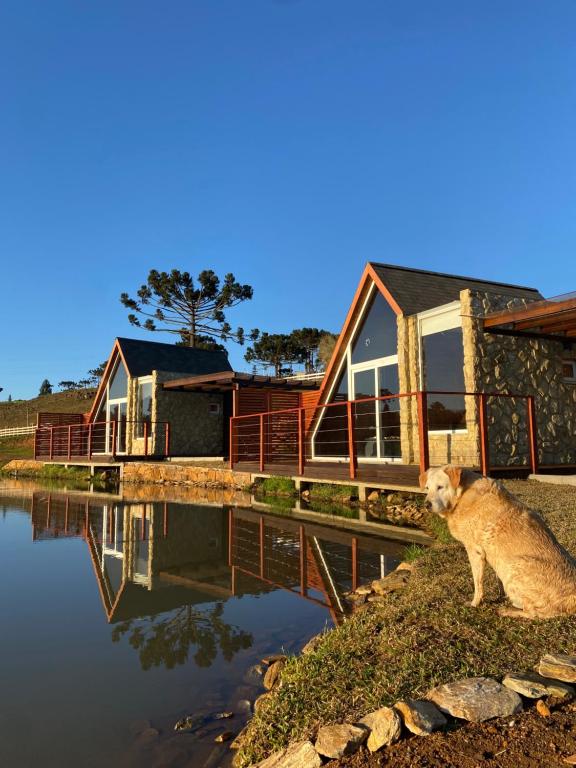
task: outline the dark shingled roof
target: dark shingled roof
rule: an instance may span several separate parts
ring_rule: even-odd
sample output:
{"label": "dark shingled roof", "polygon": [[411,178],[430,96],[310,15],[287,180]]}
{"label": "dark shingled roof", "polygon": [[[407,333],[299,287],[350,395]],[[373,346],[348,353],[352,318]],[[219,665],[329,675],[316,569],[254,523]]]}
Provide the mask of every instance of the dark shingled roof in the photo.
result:
{"label": "dark shingled roof", "polygon": [[233,370],[224,351],[215,351],[198,349],[170,344],[124,338],[117,338],[119,344],[130,375],[136,377],[148,375],[154,370],[195,375],[209,374]]}
{"label": "dark shingled roof", "polygon": [[543,299],[538,290],[528,287],[428,271],[371,262],[371,265],[400,307],[404,315],[412,315],[459,299],[460,291],[466,288],[477,291],[485,291],[532,300],[539,300]]}

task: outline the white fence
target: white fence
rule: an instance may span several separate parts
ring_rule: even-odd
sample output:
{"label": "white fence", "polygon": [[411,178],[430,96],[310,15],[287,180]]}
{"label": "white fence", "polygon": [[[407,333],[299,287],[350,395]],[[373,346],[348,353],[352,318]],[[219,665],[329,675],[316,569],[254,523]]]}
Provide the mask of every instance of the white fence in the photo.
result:
{"label": "white fence", "polygon": [[6,428],[0,429],[0,438],[34,434],[37,428],[34,424],[33,426],[21,427],[16,427]]}

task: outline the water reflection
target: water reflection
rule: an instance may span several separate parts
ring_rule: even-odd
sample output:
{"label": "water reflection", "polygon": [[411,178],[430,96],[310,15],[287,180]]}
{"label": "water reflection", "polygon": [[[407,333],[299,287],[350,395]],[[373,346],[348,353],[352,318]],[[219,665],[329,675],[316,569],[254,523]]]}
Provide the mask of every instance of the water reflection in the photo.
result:
{"label": "water reflection", "polygon": [[210,667],[220,651],[226,661],[252,644],[252,635],[223,621],[223,605],[229,598],[256,595],[276,589],[284,589],[328,610],[334,625],[341,622],[346,612],[344,593],[361,583],[382,576],[395,567],[405,545],[312,523],[231,506],[185,505],[167,502],[129,503],[111,501],[103,503],[94,498],[41,492],[32,493],[32,539],[43,541],[65,537],[80,537],[87,544],[107,621],[113,625],[112,640],[126,637],[138,653],[143,670],[162,665],[169,668],[185,663],[191,655],[197,666]]}
{"label": "water reflection", "polygon": [[[216,499],[184,503],[146,500],[146,489],[127,489],[133,498],[17,486],[0,488],[0,605],[7,620],[0,635],[0,676],[11,693],[0,715],[0,764],[31,768],[41,760],[49,768],[95,767],[138,768],[220,765],[230,757],[227,745],[213,745],[219,722],[206,735],[174,733],[174,723],[185,715],[207,715],[226,710],[234,712],[233,731],[243,728],[253,700],[262,692],[260,677],[247,674],[266,655],[280,651],[297,652],[308,639],[327,625],[344,620],[346,590],[388,572],[402,555],[405,543],[367,535],[352,521],[339,519],[327,526],[327,517],[302,510],[273,513],[265,507],[248,507]],[[30,700],[43,717],[30,721]]]}

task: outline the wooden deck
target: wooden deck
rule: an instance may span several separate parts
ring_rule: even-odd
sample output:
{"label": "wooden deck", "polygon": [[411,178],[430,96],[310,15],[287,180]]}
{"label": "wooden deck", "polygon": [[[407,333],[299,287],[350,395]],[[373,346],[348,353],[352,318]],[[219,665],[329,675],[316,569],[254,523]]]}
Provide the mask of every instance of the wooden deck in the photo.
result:
{"label": "wooden deck", "polygon": [[264,471],[260,471],[258,462],[239,462],[234,464],[234,470],[240,472],[246,472],[258,477],[283,476],[306,482],[318,482],[353,485],[374,488],[383,488],[393,490],[404,490],[412,492],[420,492],[419,483],[419,469],[418,465],[364,463],[359,462],[355,480],[350,479],[348,464],[335,462],[314,462],[306,463],[303,475],[298,475],[298,469],[295,464],[269,463],[265,464]]}

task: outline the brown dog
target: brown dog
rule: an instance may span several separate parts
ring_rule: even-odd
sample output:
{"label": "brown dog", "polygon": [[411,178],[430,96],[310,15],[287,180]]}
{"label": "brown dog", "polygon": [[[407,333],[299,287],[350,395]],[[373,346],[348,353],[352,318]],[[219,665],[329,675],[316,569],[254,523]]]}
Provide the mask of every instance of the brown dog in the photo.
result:
{"label": "brown dog", "polygon": [[446,519],[451,534],[465,546],[471,566],[475,591],[471,606],[478,607],[483,597],[483,576],[486,561],[494,569],[513,607],[500,609],[500,615],[527,618],[549,618],[560,615],[576,613],[576,562],[560,545],[539,515],[528,509],[497,482],[459,467],[447,465],[441,468],[430,469],[420,476],[420,487],[428,490],[426,500],[432,511]]}

